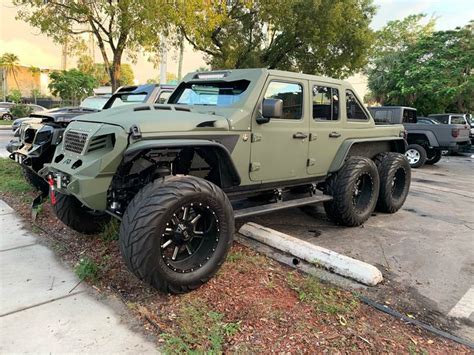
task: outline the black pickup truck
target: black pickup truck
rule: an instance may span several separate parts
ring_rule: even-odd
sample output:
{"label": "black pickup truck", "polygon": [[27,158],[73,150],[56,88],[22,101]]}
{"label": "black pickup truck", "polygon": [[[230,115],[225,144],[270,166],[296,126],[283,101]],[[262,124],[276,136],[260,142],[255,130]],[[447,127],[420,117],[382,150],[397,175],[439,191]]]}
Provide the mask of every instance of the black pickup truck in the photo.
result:
{"label": "black pickup truck", "polygon": [[418,123],[417,111],[415,108],[399,106],[381,106],[379,107],[369,107],[369,110],[374,119],[376,124],[403,124],[407,132],[407,137],[408,146],[406,154],[412,168],[417,168],[421,167],[425,164],[435,164],[441,159],[442,151],[455,152],[469,152],[471,147],[470,136],[470,126],[466,124],[443,124],[434,117],[429,119],[421,119]]}
{"label": "black pickup truck", "polygon": [[[82,115],[99,112],[99,110],[77,107],[71,107],[69,108],[53,109],[30,115],[31,120],[24,121],[15,133],[15,137],[7,146],[7,150],[11,153],[9,157],[17,162],[22,166],[25,177],[34,187],[44,192],[48,192],[48,184],[40,177],[36,173],[42,168],[45,163],[50,163],[52,159],[57,145],[61,142],[65,128],[75,119]],[[105,110],[129,104],[144,103],[164,104],[177,86],[172,85],[146,84],[137,86],[126,86],[119,88],[107,101],[101,110]]]}

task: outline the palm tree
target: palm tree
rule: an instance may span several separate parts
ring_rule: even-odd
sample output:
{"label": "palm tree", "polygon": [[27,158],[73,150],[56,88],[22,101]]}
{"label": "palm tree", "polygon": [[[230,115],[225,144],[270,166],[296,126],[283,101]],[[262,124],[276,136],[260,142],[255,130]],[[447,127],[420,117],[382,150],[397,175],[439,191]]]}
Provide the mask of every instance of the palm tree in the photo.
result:
{"label": "palm tree", "polygon": [[18,89],[19,89],[19,85],[17,79],[16,74],[18,71],[19,63],[19,59],[17,55],[12,53],[4,53],[0,58],[0,67],[4,69],[5,73],[5,78],[10,74],[13,76]]}

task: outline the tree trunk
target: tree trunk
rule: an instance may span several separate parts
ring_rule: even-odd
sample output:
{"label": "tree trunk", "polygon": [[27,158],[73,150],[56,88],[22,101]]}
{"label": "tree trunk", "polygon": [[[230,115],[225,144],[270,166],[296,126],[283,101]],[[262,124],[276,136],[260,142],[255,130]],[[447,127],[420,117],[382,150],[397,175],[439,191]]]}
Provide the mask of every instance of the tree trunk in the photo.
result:
{"label": "tree trunk", "polygon": [[114,57],[112,65],[110,68],[110,76],[112,89],[112,93],[114,93],[120,85],[120,81],[121,61],[121,56],[119,55],[114,54]]}

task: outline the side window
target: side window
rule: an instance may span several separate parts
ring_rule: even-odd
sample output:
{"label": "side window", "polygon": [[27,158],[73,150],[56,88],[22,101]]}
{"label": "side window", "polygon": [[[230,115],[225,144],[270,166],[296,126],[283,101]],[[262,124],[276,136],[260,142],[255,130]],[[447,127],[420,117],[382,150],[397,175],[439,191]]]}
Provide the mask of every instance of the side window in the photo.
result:
{"label": "side window", "polygon": [[159,104],[163,104],[167,102],[168,98],[170,97],[172,92],[170,91],[161,91],[159,95],[155,102],[155,103]]}
{"label": "side window", "polygon": [[346,90],[346,104],[347,118],[353,120],[368,120],[368,118],[364,110],[363,110],[361,105],[352,91],[348,90]]}
{"label": "side window", "polygon": [[300,84],[280,82],[273,81],[269,85],[265,94],[264,98],[279,99],[283,100],[283,119],[299,119],[302,117],[303,93],[303,89]]}
{"label": "side window", "polygon": [[328,87],[318,86],[313,86],[313,119],[324,120],[339,120],[339,93],[338,89]]}

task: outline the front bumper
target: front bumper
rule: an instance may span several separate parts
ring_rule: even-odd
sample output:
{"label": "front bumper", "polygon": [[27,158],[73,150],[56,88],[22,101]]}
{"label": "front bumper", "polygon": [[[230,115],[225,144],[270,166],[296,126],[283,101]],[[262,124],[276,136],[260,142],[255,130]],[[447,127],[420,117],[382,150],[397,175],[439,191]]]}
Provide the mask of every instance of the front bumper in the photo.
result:
{"label": "front bumper", "polygon": [[[127,135],[121,127],[103,124],[76,121],[70,124],[65,132],[65,138],[69,131],[78,132],[88,136],[80,153],[71,151],[71,144],[66,137],[58,146],[51,162],[38,172],[42,177],[54,184],[55,190],[64,194],[73,195],[85,205],[93,210],[107,210],[107,193],[113,177],[122,159],[122,154],[128,145]],[[99,137],[111,137],[107,144],[101,149],[91,149],[94,139]]]}

